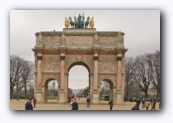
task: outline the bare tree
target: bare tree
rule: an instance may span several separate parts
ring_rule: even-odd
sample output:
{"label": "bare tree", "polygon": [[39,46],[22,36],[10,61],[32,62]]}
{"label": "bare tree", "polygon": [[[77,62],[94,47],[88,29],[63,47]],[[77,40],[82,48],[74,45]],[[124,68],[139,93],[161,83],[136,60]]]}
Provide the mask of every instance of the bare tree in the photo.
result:
{"label": "bare tree", "polygon": [[135,62],[133,58],[131,57],[127,57],[125,61],[125,80],[124,78],[125,86],[125,99],[128,99],[129,97],[129,92],[131,94],[134,89],[134,78],[135,66]]}
{"label": "bare tree", "polygon": [[23,69],[23,59],[18,56],[10,56],[10,93],[11,93],[10,97],[12,98],[13,97],[13,93],[15,89],[17,91],[17,95],[18,95],[18,91],[22,89],[23,88],[23,84],[22,86],[20,79],[21,81],[21,77]]}
{"label": "bare tree", "polygon": [[22,80],[24,85],[24,89],[25,97],[26,98],[27,91],[27,87],[28,83],[32,81],[33,80],[33,76],[34,72],[33,74],[34,70],[34,66],[33,62],[27,61],[23,61],[23,65]]}
{"label": "bare tree", "polygon": [[152,80],[151,71],[151,70],[147,65],[145,60],[146,58],[146,56],[142,55],[138,57],[137,57],[135,62],[136,66],[134,74],[135,75],[134,78],[135,82],[136,82],[140,89],[140,90],[144,92],[146,99],[148,96],[148,89]]}
{"label": "bare tree", "polygon": [[107,95],[108,96],[110,92],[110,86],[108,82],[106,81],[101,81],[101,86],[100,84],[101,90],[101,95]]}
{"label": "bare tree", "polygon": [[[32,74],[33,70],[33,63],[31,64],[30,62],[26,61],[22,58],[18,57],[20,56],[13,55],[11,56],[10,57],[10,97],[12,100],[13,96],[13,92],[16,91],[17,93],[17,98],[19,101],[19,94],[18,94],[20,90],[21,90],[24,86],[26,90],[26,87],[27,83],[29,83],[32,78],[33,80],[33,72]],[[27,65],[28,64],[30,65]]]}
{"label": "bare tree", "polygon": [[71,96],[73,95],[73,90],[70,88],[68,88],[68,95]]}
{"label": "bare tree", "polygon": [[48,84],[48,91],[49,95],[54,96],[52,97],[57,96],[58,96],[58,82],[55,80],[51,80]]}
{"label": "bare tree", "polygon": [[152,80],[152,84],[157,91],[157,98],[159,98],[160,94],[160,51],[157,50],[155,53],[151,54],[146,54],[145,57],[146,55],[145,59],[148,66],[151,70]]}

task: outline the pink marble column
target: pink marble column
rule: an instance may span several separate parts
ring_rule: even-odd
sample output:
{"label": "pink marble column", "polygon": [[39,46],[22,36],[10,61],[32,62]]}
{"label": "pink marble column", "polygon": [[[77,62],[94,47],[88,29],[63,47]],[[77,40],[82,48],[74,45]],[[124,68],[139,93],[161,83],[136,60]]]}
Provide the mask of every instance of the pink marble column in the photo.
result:
{"label": "pink marble column", "polygon": [[42,70],[42,56],[37,56],[38,60],[37,65],[37,89],[41,89],[41,84],[42,72],[41,74]]}
{"label": "pink marble column", "polygon": [[61,61],[61,75],[60,82],[61,80],[60,88],[63,89],[64,89],[64,77],[65,69],[65,65],[64,67],[65,63],[64,61],[65,59],[65,54],[63,53],[62,52],[60,57]]}
{"label": "pink marble column", "polygon": [[97,88],[98,84],[98,53],[95,53],[94,56],[94,90],[95,90],[99,89]]}
{"label": "pink marble column", "polygon": [[120,53],[118,53],[117,58],[118,63],[116,64],[118,64],[118,68],[117,73],[118,71],[117,76],[117,90],[122,90],[122,62],[121,64],[122,54]]}

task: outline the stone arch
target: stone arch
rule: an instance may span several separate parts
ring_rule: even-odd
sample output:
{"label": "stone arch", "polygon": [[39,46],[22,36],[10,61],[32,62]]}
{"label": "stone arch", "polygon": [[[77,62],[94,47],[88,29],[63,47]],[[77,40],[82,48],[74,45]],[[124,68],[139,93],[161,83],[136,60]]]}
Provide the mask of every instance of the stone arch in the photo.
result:
{"label": "stone arch", "polygon": [[[69,84],[68,79],[69,78],[68,74],[71,68],[75,66],[76,65],[81,65],[87,69],[88,71],[89,76],[88,74],[89,80],[88,78],[89,82],[89,93],[91,97],[91,83],[92,79],[91,81],[91,75],[90,77],[91,70],[88,64],[82,61],[74,61],[73,63],[71,62],[72,63],[68,65],[66,71],[67,75],[66,73],[67,77],[66,75],[67,80],[66,78],[67,82],[66,81],[67,85],[67,91],[68,89],[68,82]],[[67,99],[69,95],[68,94],[68,90],[67,93]]]}
{"label": "stone arch", "polygon": [[90,67],[87,65],[88,64],[82,61],[78,61],[71,63],[68,67],[67,72],[69,72],[69,71],[73,66],[77,65],[81,65],[85,67],[88,71],[90,73],[91,70]]}
{"label": "stone arch", "polygon": [[87,69],[89,72],[90,73],[94,72],[93,71],[92,67],[93,69],[92,57],[90,58],[85,58],[75,57],[71,57],[66,59],[68,60],[66,61],[65,62],[66,66],[65,67],[65,73],[68,73],[71,67],[73,67],[75,65],[82,65],[87,68]]}
{"label": "stone arch", "polygon": [[[107,81],[105,82],[109,83],[110,87],[109,100],[111,99],[115,100],[115,86],[116,88],[115,83],[110,77],[109,79],[105,78],[101,78],[100,80],[99,78],[99,85],[101,85],[101,81]],[[99,87],[100,93],[101,91],[101,87]],[[100,96],[101,96],[101,95],[100,94]]]}
{"label": "stone arch", "polygon": [[[53,78],[49,78],[45,80],[43,84],[44,84],[43,88],[44,86],[43,95],[43,102],[46,103],[47,103],[47,95],[48,87],[48,83],[53,80],[56,80],[58,84],[57,90],[57,94],[59,92],[60,84],[60,83],[57,79]],[[57,102],[58,104],[58,99]]]}

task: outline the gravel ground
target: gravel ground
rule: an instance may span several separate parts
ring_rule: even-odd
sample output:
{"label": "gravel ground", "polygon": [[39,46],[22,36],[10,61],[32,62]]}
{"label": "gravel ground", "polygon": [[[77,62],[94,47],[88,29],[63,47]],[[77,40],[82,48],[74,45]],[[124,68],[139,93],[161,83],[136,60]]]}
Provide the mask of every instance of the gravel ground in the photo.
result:
{"label": "gravel ground", "polygon": [[[43,104],[37,104],[35,109],[34,107],[34,110],[71,110],[71,107],[67,104],[59,104],[54,101],[49,101],[49,103]],[[86,99],[84,98],[79,100],[78,99],[79,110],[109,110],[109,107],[108,102],[102,101],[102,104],[98,105],[92,104],[91,105],[88,109],[85,102]],[[21,100],[17,101],[16,99],[14,100],[10,100],[10,110],[25,110],[25,106],[26,100]],[[113,106],[113,110],[132,110],[130,109],[134,106],[135,102],[126,102],[122,105],[115,105]],[[159,105],[160,104],[156,103],[156,110],[159,110]],[[142,109],[141,105],[140,104],[140,109],[143,110],[144,110],[146,109]]]}

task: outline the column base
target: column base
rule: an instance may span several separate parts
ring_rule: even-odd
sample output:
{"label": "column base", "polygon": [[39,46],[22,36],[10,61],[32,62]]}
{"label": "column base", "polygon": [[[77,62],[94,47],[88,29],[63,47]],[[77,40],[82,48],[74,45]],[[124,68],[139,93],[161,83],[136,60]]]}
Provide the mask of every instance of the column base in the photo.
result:
{"label": "column base", "polygon": [[95,104],[99,104],[99,97],[98,90],[93,90],[92,97],[92,103]]}
{"label": "column base", "polygon": [[42,99],[43,101],[42,96],[42,90],[41,89],[37,89],[36,92],[36,97],[37,103],[42,103]]}
{"label": "column base", "polygon": [[65,91],[61,89],[59,92],[59,103],[63,103],[64,105],[65,101]]}
{"label": "column base", "polygon": [[124,104],[124,96],[122,92],[122,90],[117,90],[116,93],[116,103],[115,101],[116,105],[120,105]]}

